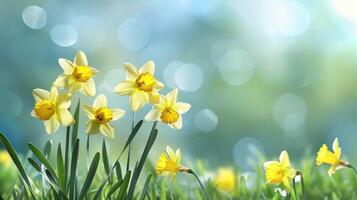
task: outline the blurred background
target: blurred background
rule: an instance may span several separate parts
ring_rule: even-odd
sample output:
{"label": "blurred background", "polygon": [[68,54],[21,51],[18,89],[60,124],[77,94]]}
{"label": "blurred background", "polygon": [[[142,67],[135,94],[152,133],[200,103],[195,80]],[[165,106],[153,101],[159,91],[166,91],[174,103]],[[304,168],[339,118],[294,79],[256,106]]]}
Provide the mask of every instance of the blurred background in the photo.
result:
{"label": "blurred background", "polygon": [[[339,138],[345,155],[350,161],[356,160],[357,120],[357,3],[352,0],[328,0],[324,1],[296,0],[209,0],[91,1],[0,1],[0,128],[19,151],[26,152],[28,141],[40,145],[49,139],[56,141],[64,139],[65,129],[61,128],[55,135],[47,135],[41,122],[29,116],[34,104],[32,89],[37,88],[49,89],[51,84],[62,71],[57,61],[60,57],[72,60],[77,50],[86,51],[89,64],[102,72],[95,78],[98,94],[107,94],[110,106],[123,108],[128,112],[123,119],[115,122],[116,140],[110,141],[113,155],[118,153],[130,130],[132,117],[127,97],[117,96],[113,91],[115,85],[124,80],[123,62],[130,62],[139,67],[150,59],[155,60],[157,78],[165,83],[166,87],[160,92],[165,93],[176,87],[180,89],[179,100],[192,104],[192,108],[184,117],[183,130],[175,131],[164,125],[159,124],[159,137],[152,154],[152,160],[169,144],[174,148],[181,148],[186,164],[200,158],[214,168],[221,165],[233,165],[242,170],[254,170],[249,163],[254,163],[259,154],[269,157],[278,156],[282,149],[288,150],[292,160],[299,160],[309,149],[314,154],[323,142],[330,146],[335,136]],[[146,122],[132,150],[142,152],[142,146],[146,140],[151,123]],[[100,146],[102,135],[92,137],[93,146]],[[151,109],[147,106],[136,115],[139,120]],[[92,104],[93,98],[76,95],[85,103]],[[82,138],[86,116],[81,113]]]}

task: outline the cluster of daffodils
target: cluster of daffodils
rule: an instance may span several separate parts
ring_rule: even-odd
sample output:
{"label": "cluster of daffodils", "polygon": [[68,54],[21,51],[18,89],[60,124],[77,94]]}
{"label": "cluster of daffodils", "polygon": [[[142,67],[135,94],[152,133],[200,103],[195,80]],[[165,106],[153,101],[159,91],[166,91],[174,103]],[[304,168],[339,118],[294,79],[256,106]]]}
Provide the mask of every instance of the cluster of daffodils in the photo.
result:
{"label": "cluster of daffodils", "polygon": [[[96,96],[96,88],[94,78],[99,72],[97,69],[89,65],[85,52],[79,51],[76,55],[73,62],[64,58],[60,58],[58,62],[63,71],[53,83],[50,91],[42,89],[34,89],[33,94],[35,101],[34,108],[32,112],[32,116],[44,122],[45,129],[48,134],[55,133],[61,125],[65,126],[69,126],[75,123],[75,121],[69,110],[74,95],[78,92],[84,95],[91,96]],[[153,108],[144,118],[148,121],[159,121],[164,123],[175,129],[180,129],[182,126],[182,115],[190,109],[190,105],[182,102],[177,102],[178,91],[177,88],[165,95],[159,94],[159,90],[165,85],[154,77],[155,65],[153,61],[148,61],[139,69],[129,63],[125,63],[124,66],[126,73],[126,80],[119,84],[112,90],[119,95],[129,96],[131,109],[135,112],[142,108],[147,104],[152,104]],[[126,114],[123,109],[108,107],[108,101],[106,95],[100,94],[95,99],[92,105],[85,105],[82,107],[89,119],[86,125],[85,131],[89,135],[100,133],[110,138],[115,138],[115,130],[111,122],[121,118]]]}
{"label": "cluster of daffodils", "polygon": [[[266,176],[266,179],[269,184],[275,184],[277,185],[282,184],[286,188],[288,192],[291,190],[291,181],[295,179],[295,177],[300,175],[302,181],[302,173],[291,166],[288,154],[285,150],[280,154],[279,161],[268,161],[264,163],[265,172]],[[329,150],[326,144],[322,145],[317,153],[316,160],[316,165],[319,166],[323,164],[327,164],[331,166],[328,171],[328,175],[331,176],[339,169],[346,168],[350,168],[354,169],[352,165],[340,159],[341,155],[341,148],[339,145],[339,141],[336,137],[332,146],[333,152]]]}

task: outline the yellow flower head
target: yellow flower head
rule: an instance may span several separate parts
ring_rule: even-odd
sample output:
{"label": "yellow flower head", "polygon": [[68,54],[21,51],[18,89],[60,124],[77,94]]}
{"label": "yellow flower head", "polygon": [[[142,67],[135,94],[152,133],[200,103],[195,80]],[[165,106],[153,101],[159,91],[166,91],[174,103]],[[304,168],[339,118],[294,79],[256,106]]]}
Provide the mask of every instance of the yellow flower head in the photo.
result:
{"label": "yellow flower head", "polygon": [[163,83],[155,79],[154,75],[155,69],[155,65],[153,61],[149,61],[141,67],[139,70],[133,65],[129,63],[125,63],[124,65],[126,72],[126,80],[115,87],[115,92],[120,95],[126,96],[130,96],[130,103],[132,111],[136,111],[140,109],[147,103],[157,103],[159,100],[159,96],[158,91],[164,87]]}
{"label": "yellow flower head", "polygon": [[42,89],[33,89],[33,95],[36,103],[32,112],[31,115],[43,121],[45,126],[46,132],[50,134],[56,132],[61,124],[67,126],[71,125],[74,121],[73,117],[68,110],[71,104],[71,99],[70,95],[66,94],[59,94],[56,87],[52,87],[50,92]]}
{"label": "yellow flower head", "polygon": [[327,164],[331,165],[330,170],[329,168],[328,173],[330,176],[335,173],[335,171],[341,168],[343,168],[343,166],[345,163],[344,161],[340,160],[341,154],[341,149],[339,145],[339,142],[337,138],[336,137],[333,143],[333,150],[334,152],[329,151],[327,145],[325,144],[324,143],[317,154],[316,160],[316,164],[319,166],[324,163]]}
{"label": "yellow flower head", "polygon": [[181,159],[181,154],[180,149],[177,149],[175,153],[172,148],[169,146],[167,146],[166,151],[167,149],[167,153],[164,153],[160,156],[156,166],[156,171],[158,175],[171,175],[171,179],[172,181],[175,179],[177,171],[178,172],[180,172],[181,168],[182,168],[180,163]]}
{"label": "yellow flower head", "polygon": [[279,157],[279,162],[277,161],[268,161],[264,163],[264,167],[265,169],[267,182],[270,184],[281,184],[281,183],[285,186],[288,191],[291,187],[290,182],[295,176],[297,171],[293,168],[291,167],[289,157],[287,151],[282,151]]}
{"label": "yellow flower head", "polygon": [[54,81],[53,85],[60,88],[64,88],[68,89],[69,93],[73,94],[78,91],[85,95],[91,96],[95,96],[96,90],[95,84],[93,78],[99,71],[89,66],[85,53],[79,50],[76,55],[73,63],[67,59],[61,58],[58,61],[64,72]]}
{"label": "yellow flower head", "polygon": [[89,119],[89,120],[86,126],[86,133],[90,135],[95,134],[102,133],[102,134],[111,138],[114,138],[114,127],[109,122],[114,121],[119,119],[123,117],[125,113],[125,111],[121,109],[112,109],[108,108],[108,106],[107,99],[105,95],[99,95],[95,100],[93,104],[93,106],[88,105],[84,105],[83,108],[87,115]]}
{"label": "yellow flower head", "polygon": [[6,150],[0,150],[0,167],[7,167],[11,165],[12,163],[12,159]]}
{"label": "yellow flower head", "polygon": [[224,167],[226,168],[222,168],[218,169],[217,175],[213,179],[218,188],[225,192],[229,193],[233,191],[237,186],[237,181],[235,172],[233,168],[229,167]]}
{"label": "yellow flower head", "polygon": [[181,102],[177,102],[178,89],[175,89],[169,93],[165,96],[164,95],[160,95],[160,100],[157,104],[153,104],[154,106],[152,110],[145,116],[145,120],[150,121],[160,121],[167,124],[172,128],[177,129],[181,129],[182,125],[182,119],[181,114],[185,113],[191,108],[191,104]]}

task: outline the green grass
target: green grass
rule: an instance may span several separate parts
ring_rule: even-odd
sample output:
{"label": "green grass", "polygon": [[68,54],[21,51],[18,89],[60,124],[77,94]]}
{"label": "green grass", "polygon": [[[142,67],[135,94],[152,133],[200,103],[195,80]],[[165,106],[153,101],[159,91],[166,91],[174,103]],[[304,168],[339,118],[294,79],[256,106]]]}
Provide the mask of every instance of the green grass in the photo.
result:
{"label": "green grass", "polygon": [[[114,158],[108,155],[107,145],[104,139],[100,149],[92,155],[88,156],[89,160],[88,164],[79,164],[79,152],[85,148],[86,142],[78,140],[78,124],[67,128],[65,144],[48,142],[43,148],[39,148],[29,143],[29,155],[25,158],[19,156],[4,135],[0,133],[0,142],[14,161],[14,168],[8,169],[0,169],[0,193],[4,199],[34,199],[38,200],[45,199],[63,200],[70,199],[78,200],[89,199],[107,199],[111,200],[118,199],[163,200],[167,199],[198,200],[206,198],[193,174],[184,173],[178,174],[178,181],[170,182],[168,177],[156,175],[153,164],[147,161],[149,155],[158,133],[154,122],[145,146],[138,152],[142,152],[138,161],[134,163],[133,162],[127,171],[127,160],[121,157],[128,152],[131,143],[135,141],[136,135],[144,121],[139,121],[134,127],[118,157]],[[357,175],[350,169],[343,169],[338,171],[331,178],[327,174],[327,166],[317,167],[314,162],[315,157],[306,157],[299,163],[294,163],[294,167],[300,170],[303,174],[307,199],[357,199]],[[232,192],[228,193],[221,191],[207,175],[209,167],[204,165],[200,162],[195,166],[190,166],[197,174],[207,192],[210,199],[296,199],[293,191],[287,197],[282,197],[275,189],[280,186],[266,184],[262,164],[266,158],[262,158],[255,171],[256,178],[247,180],[241,170],[237,169],[237,186]],[[297,182],[297,193],[298,199],[302,199],[301,183]],[[77,108],[74,116],[78,122],[79,113]]]}

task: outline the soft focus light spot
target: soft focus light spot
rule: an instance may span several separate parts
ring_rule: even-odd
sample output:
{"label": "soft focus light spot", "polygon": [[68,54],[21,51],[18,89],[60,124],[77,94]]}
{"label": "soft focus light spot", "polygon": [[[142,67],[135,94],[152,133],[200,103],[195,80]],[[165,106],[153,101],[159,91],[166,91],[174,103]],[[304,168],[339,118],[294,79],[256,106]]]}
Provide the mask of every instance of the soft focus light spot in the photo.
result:
{"label": "soft focus light spot", "polygon": [[186,64],[179,66],[175,72],[175,81],[179,89],[186,91],[191,92],[197,91],[201,86],[203,82],[204,78],[203,72],[202,72],[201,68],[195,65],[191,64]]}
{"label": "soft focus light spot", "polygon": [[353,0],[332,0],[330,1],[332,5],[332,6],[336,12],[337,13],[347,20],[351,22],[356,26],[357,24],[357,14],[356,10],[357,6],[357,1]]}
{"label": "soft focus light spot", "polygon": [[273,107],[273,116],[276,123],[280,126],[286,131],[291,131],[296,130],[302,126],[303,125],[308,111],[307,106],[305,102],[300,96],[293,94],[284,94],[278,98]]}
{"label": "soft focus light spot", "polygon": [[1,112],[0,119],[2,120],[9,121],[14,119],[22,112],[23,108],[23,103],[20,97],[15,93],[10,91],[4,90],[0,90],[0,96],[2,97],[0,100],[0,114]]}
{"label": "soft focus light spot", "polygon": [[218,124],[218,120],[217,116],[212,110],[208,109],[205,109],[201,110],[196,113],[194,118],[197,129],[203,132],[210,132],[216,129],[216,128]]}
{"label": "soft focus light spot", "polygon": [[173,89],[178,87],[175,81],[175,72],[177,68],[185,63],[178,61],[173,61],[167,65],[163,71],[163,78],[165,85]]}
{"label": "soft focus light spot", "polygon": [[229,84],[234,85],[242,85],[247,83],[251,78],[254,73],[254,66],[253,62],[251,58],[248,54],[241,50],[237,49],[229,51],[221,58],[219,66],[220,73],[224,81],[225,81]]}
{"label": "soft focus light spot", "polygon": [[29,27],[33,29],[39,29],[43,28],[46,24],[47,20],[47,15],[44,9],[40,8],[42,7],[32,5],[25,8],[22,13],[22,18],[25,24]]}
{"label": "soft focus light spot", "polygon": [[71,46],[75,44],[78,38],[78,34],[76,30],[73,26],[64,24],[59,24],[61,25],[57,25],[53,28],[52,29],[50,33],[52,41],[58,45],[63,47],[67,47]]}
{"label": "soft focus light spot", "polygon": [[257,174],[253,172],[246,172],[241,175],[244,177],[244,178],[246,182],[246,185],[248,189],[252,189],[256,186],[257,178]]}
{"label": "soft focus light spot", "polygon": [[119,40],[122,45],[128,49],[133,50],[139,50],[145,47],[149,41],[150,39],[151,33],[150,26],[144,21],[139,19],[133,18],[129,18],[124,21],[120,26],[118,30],[118,34]]}
{"label": "soft focus light spot", "polygon": [[256,167],[261,159],[261,157],[264,153],[264,149],[262,144],[257,140],[253,138],[249,137],[245,137],[245,138],[240,139],[235,145],[233,149],[233,158],[235,162],[236,165],[244,170],[256,170]]}
{"label": "soft focus light spot", "polygon": [[119,84],[120,83],[125,80],[125,74],[124,70],[120,69],[112,69],[106,73],[102,83],[101,86],[105,88],[109,91],[114,91],[115,86]]}

